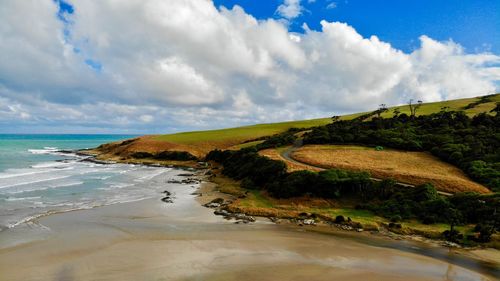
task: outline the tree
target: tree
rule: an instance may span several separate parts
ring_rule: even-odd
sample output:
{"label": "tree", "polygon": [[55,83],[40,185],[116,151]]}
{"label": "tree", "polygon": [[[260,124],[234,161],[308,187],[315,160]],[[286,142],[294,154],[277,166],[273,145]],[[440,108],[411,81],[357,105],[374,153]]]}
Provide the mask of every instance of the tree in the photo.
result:
{"label": "tree", "polygon": [[496,105],[496,107],[489,112],[493,112],[491,113],[495,112],[497,116],[500,116],[500,102],[497,102]]}
{"label": "tree", "polygon": [[417,110],[420,108],[423,102],[420,100],[418,100],[416,104],[413,103],[413,99],[410,99],[409,102],[410,112],[410,116],[415,118]]}
{"label": "tree", "polygon": [[380,118],[382,113],[388,111],[386,104],[380,104],[378,110],[377,108],[376,113],[378,117],[379,118]]}
{"label": "tree", "polygon": [[394,117],[398,117],[401,112],[399,108],[395,108],[393,111]]}
{"label": "tree", "polygon": [[456,225],[460,223],[461,219],[461,214],[458,210],[451,207],[446,210],[444,214],[442,214],[450,225],[450,230],[444,231],[444,235],[446,239],[453,242],[457,242],[461,237],[460,233],[456,230],[454,228]]}

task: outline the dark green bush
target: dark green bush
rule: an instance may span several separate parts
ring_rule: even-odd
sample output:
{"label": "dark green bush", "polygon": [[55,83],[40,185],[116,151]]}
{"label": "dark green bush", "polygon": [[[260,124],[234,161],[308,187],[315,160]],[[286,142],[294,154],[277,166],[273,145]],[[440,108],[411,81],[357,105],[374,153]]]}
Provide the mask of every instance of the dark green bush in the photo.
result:
{"label": "dark green bush", "polygon": [[175,160],[182,161],[197,160],[197,157],[187,152],[183,151],[164,151],[154,155],[154,159],[163,160]]}
{"label": "dark green bush", "polygon": [[164,152],[157,153],[155,154],[147,152],[135,152],[131,154],[131,157],[138,159],[142,159],[149,158],[160,160],[176,160],[181,161],[196,160],[197,158],[191,154],[187,152],[183,151],[162,151]]}
{"label": "dark green bush", "polygon": [[130,156],[137,159],[152,158],[155,156],[151,153],[145,152],[135,152],[130,155]]}
{"label": "dark green bush", "polygon": [[340,224],[345,222],[346,221],[344,217],[345,216],[340,215],[336,216],[336,217],[334,222]]}

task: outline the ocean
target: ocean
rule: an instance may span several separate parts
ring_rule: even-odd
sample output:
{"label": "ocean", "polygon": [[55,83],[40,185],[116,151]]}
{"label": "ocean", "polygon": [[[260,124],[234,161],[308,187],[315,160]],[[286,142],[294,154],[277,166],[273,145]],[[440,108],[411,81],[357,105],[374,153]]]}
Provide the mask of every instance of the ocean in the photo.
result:
{"label": "ocean", "polygon": [[106,165],[83,161],[86,157],[70,153],[60,153],[59,150],[71,150],[96,147],[100,144],[134,137],[133,135],[4,135],[0,135],[0,231],[31,223],[35,218],[53,213],[89,208],[123,202],[130,202],[159,196],[164,187],[166,180],[165,175],[172,169],[122,164],[110,164]]}

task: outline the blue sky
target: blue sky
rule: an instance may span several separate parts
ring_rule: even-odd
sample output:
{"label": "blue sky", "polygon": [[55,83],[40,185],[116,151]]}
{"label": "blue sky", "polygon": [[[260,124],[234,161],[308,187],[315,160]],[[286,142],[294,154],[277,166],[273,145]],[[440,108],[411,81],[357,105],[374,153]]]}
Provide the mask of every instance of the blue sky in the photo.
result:
{"label": "blue sky", "polygon": [[[292,20],[290,30],[303,33],[302,24],[306,23],[312,29],[320,29],[320,20],[345,22],[352,26],[365,37],[376,35],[382,40],[390,43],[396,48],[409,52],[419,47],[418,37],[422,35],[426,35],[436,40],[443,41],[451,39],[464,47],[470,52],[483,51],[490,51],[494,53],[500,53],[500,1],[485,1],[423,0],[419,1],[395,0],[316,0],[311,3],[306,0],[300,2],[304,9],[300,16]],[[214,0],[216,6],[232,7],[236,5],[243,7],[245,11],[260,19],[266,19],[271,17],[280,18],[276,11],[277,7],[284,1],[276,0],[257,1],[253,0]]]}
{"label": "blue sky", "polygon": [[251,124],[314,118],[372,110],[382,103],[390,105],[405,104],[410,98],[428,102],[484,95],[500,91],[500,1],[468,1],[244,0],[119,0],[4,0],[0,8],[0,133],[160,133],[221,128]]}

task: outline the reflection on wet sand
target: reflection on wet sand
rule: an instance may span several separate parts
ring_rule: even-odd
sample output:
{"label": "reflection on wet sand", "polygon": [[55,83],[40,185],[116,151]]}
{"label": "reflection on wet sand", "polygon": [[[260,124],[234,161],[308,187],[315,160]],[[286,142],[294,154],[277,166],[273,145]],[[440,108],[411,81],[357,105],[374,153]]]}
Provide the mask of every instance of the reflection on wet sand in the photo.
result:
{"label": "reflection on wet sand", "polygon": [[[156,199],[110,206],[49,216],[39,220],[41,224],[50,228],[51,234],[45,239],[0,250],[0,280],[240,280],[446,280],[496,280],[494,276],[498,271],[488,269],[473,260],[453,254],[447,256],[445,249],[424,249],[412,242],[379,240],[367,236],[352,234],[324,234],[263,222],[247,225],[233,224],[213,215],[210,210],[202,207],[189,195],[193,190],[179,185],[173,192],[176,198],[173,204],[166,204]],[[430,252],[429,257],[421,254],[426,252]],[[0,239],[8,234],[2,232]]]}

